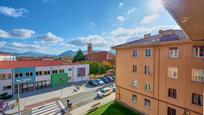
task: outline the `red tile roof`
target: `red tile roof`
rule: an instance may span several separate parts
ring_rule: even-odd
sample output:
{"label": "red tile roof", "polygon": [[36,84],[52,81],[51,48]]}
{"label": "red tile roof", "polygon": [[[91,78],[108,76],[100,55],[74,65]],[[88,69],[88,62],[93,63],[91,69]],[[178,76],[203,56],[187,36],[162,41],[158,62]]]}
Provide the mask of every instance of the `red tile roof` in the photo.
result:
{"label": "red tile roof", "polygon": [[56,60],[41,60],[39,61],[0,61],[0,69],[6,69],[15,68],[19,68],[34,67],[38,67],[49,66],[53,66],[68,65],[75,65],[80,63],[73,63],[67,62]]}
{"label": "red tile roof", "polygon": [[13,56],[10,54],[0,54],[0,56]]}

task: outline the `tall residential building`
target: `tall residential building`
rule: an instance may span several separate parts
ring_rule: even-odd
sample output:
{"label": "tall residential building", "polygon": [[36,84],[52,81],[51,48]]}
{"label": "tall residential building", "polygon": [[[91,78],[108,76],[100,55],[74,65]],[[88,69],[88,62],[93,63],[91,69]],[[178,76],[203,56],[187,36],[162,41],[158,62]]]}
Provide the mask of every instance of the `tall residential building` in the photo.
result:
{"label": "tall residential building", "polygon": [[203,113],[204,77],[204,41],[192,41],[183,31],[179,30],[168,30],[164,31],[160,30],[158,35],[151,36],[150,34],[144,35],[144,38],[123,44],[113,47],[116,51],[116,99],[120,102],[127,106],[136,110],[144,114],[151,115],[202,115]]}

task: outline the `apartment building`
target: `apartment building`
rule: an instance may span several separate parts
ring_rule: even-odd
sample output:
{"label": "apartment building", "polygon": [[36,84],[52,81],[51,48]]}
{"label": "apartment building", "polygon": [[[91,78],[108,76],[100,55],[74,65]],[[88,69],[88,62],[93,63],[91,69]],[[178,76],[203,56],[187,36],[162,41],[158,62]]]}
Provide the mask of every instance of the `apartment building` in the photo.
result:
{"label": "apartment building", "polygon": [[18,83],[19,85],[19,90],[21,93],[31,91],[37,90],[43,88],[51,87],[55,87],[60,85],[67,84],[71,82],[77,82],[87,80],[90,78],[88,77],[89,71],[89,65],[85,64],[69,63],[61,61],[51,60],[40,60],[38,61],[1,61],[0,64],[0,95],[4,93],[7,93],[11,95],[17,93],[18,91]]}
{"label": "apartment building", "polygon": [[192,41],[183,31],[179,30],[165,30],[167,31],[160,30],[158,35],[151,36],[151,34],[144,35],[144,38],[123,44],[113,47],[116,51],[116,99],[120,102],[127,106],[136,110],[144,114],[151,115],[203,115],[204,75],[204,41]]}

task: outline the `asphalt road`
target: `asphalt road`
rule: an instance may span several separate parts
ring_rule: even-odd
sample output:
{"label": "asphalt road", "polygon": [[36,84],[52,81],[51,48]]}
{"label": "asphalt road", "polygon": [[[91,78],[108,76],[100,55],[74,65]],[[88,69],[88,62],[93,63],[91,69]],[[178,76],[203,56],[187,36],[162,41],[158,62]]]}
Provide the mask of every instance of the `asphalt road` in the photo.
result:
{"label": "asphalt road", "polygon": [[69,100],[70,100],[73,106],[73,109],[81,106],[91,102],[100,98],[97,97],[97,91],[104,87],[108,86],[110,84],[106,84],[106,85],[102,87],[95,90],[90,91],[77,94],[67,98],[65,98],[61,100],[65,107],[67,106],[67,105],[66,101]]}
{"label": "asphalt road", "polygon": [[[84,92],[68,97],[61,100],[62,103],[66,108],[67,104],[67,100],[71,100],[70,101],[72,104],[73,109],[76,108],[77,108],[84,105],[96,100],[100,98],[97,97],[97,91],[101,89],[102,88],[106,87],[107,86],[111,84],[107,84],[102,87],[98,87],[97,89],[86,92]],[[31,111],[25,111],[21,114],[24,115],[31,115]]]}

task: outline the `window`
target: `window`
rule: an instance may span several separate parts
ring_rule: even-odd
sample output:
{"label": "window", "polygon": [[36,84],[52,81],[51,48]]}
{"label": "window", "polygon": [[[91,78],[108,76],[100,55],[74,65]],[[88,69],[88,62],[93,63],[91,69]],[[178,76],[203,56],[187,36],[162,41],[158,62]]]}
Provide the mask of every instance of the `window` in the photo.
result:
{"label": "window", "polygon": [[11,85],[7,85],[9,86],[5,86],[4,85],[3,90],[11,90]]}
{"label": "window", "polygon": [[135,57],[137,57],[137,50],[135,48],[132,52],[132,56]]}
{"label": "window", "polygon": [[178,58],[179,56],[179,51],[177,47],[172,47],[170,48],[169,49],[169,58]]}
{"label": "window", "polygon": [[36,75],[39,75],[39,72],[37,70]]}
{"label": "window", "polygon": [[0,80],[12,79],[11,78],[11,74],[0,74]]}
{"label": "window", "polygon": [[132,72],[137,72],[137,65],[133,64],[132,68]]}
{"label": "window", "polygon": [[146,49],[145,50],[145,56],[148,57],[152,56],[152,49],[150,48]]}
{"label": "window", "polygon": [[31,72],[28,74],[31,76],[33,76],[33,73]]}
{"label": "window", "polygon": [[204,82],[204,69],[192,69],[192,81],[200,82]]}
{"label": "window", "polygon": [[146,82],[145,85],[144,90],[148,92],[151,92],[152,91],[152,87],[151,83]]}
{"label": "window", "polygon": [[144,106],[145,108],[149,108],[150,106],[150,100],[146,99],[144,99]]}
{"label": "window", "polygon": [[57,70],[53,70],[52,72],[53,74],[57,74]]}
{"label": "window", "polygon": [[169,88],[168,91],[168,96],[174,98],[178,97],[177,96],[177,90],[173,88]]}
{"label": "window", "polygon": [[137,102],[137,96],[133,94],[132,95],[132,102],[135,103]]}
{"label": "window", "polygon": [[167,115],[176,115],[176,109],[169,107],[167,109]]}
{"label": "window", "polygon": [[71,69],[73,68],[69,68],[69,71],[73,70]]}
{"label": "window", "polygon": [[145,75],[151,75],[151,70],[150,66],[146,66],[146,64],[144,70]]}
{"label": "window", "polygon": [[19,76],[18,72],[17,74],[16,72],[15,77],[18,78]]}
{"label": "window", "polygon": [[135,88],[138,86],[138,81],[136,80],[132,80],[132,87]]}
{"label": "window", "polygon": [[176,67],[168,67],[168,77],[170,78],[177,79],[178,77],[178,68]]}
{"label": "window", "polygon": [[42,75],[42,71],[39,71],[39,75]]}
{"label": "window", "polygon": [[77,76],[80,77],[85,76],[85,68],[77,68]]}
{"label": "window", "polygon": [[64,73],[64,70],[62,69],[60,69],[60,73]]}
{"label": "window", "polygon": [[195,105],[203,106],[203,96],[199,94],[193,93],[192,94],[192,104],[197,104]]}
{"label": "window", "polygon": [[47,71],[47,74],[50,75],[50,71]]}
{"label": "window", "polygon": [[23,75],[23,73],[20,73],[19,76],[22,77]]}
{"label": "window", "polygon": [[196,58],[204,58],[204,46],[195,46],[193,49],[193,57]]}

